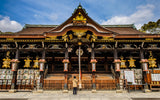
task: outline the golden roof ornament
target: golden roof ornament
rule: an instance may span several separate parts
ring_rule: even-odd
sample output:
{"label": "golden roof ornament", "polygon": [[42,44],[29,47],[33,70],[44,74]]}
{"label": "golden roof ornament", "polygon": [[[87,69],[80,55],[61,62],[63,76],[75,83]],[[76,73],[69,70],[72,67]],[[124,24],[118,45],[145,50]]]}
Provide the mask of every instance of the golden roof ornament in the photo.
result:
{"label": "golden roof ornament", "polygon": [[120,68],[126,68],[126,63],[125,65],[126,61],[127,60],[123,60],[123,56],[119,59],[121,59],[121,64]]}
{"label": "golden roof ornament", "polygon": [[9,50],[6,55],[6,58],[3,59],[3,63],[2,68],[10,68],[10,63],[11,59],[9,58],[10,56],[9,57],[10,53]]}
{"label": "golden roof ornament", "polygon": [[137,67],[135,66],[135,62],[136,60],[132,58],[134,57],[130,57],[130,60],[128,60],[129,62],[129,67]]}
{"label": "golden roof ornament", "polygon": [[36,60],[33,60],[34,63],[33,68],[39,68],[39,64],[38,61],[39,63],[38,57],[37,55]]}
{"label": "golden roof ornament", "polygon": [[24,68],[29,68],[30,66],[30,62],[33,61],[29,59],[31,58],[27,57],[28,58],[24,60],[25,62]]}
{"label": "golden roof ornament", "polygon": [[87,20],[81,13],[80,11],[77,16],[74,18],[73,19],[73,24],[75,25],[82,24],[86,24],[87,22]]}
{"label": "golden roof ornament", "polygon": [[153,57],[152,52],[153,51],[149,51],[150,55],[148,60],[149,62],[149,68],[152,68],[157,67],[156,62],[156,58]]}

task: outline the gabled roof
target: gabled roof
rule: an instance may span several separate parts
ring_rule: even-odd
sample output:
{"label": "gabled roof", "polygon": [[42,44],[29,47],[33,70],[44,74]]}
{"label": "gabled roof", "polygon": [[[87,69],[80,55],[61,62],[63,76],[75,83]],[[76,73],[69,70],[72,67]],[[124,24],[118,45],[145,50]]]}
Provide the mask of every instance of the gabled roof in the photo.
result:
{"label": "gabled roof", "polygon": [[63,23],[57,27],[52,29],[53,30],[51,30],[45,33],[54,33],[61,32],[59,31],[64,29],[64,27],[74,26],[73,23],[73,19],[76,18],[76,15],[77,17],[80,12],[85,19],[86,17],[87,25],[86,23],[85,27],[92,27],[97,29],[95,30],[98,30],[104,33],[112,33],[110,34],[116,33],[108,29],[103,27],[90,18],[86,12],[85,9],[84,10],[80,4],[77,8],[76,10],[75,8],[75,10],[70,18],[69,18]]}

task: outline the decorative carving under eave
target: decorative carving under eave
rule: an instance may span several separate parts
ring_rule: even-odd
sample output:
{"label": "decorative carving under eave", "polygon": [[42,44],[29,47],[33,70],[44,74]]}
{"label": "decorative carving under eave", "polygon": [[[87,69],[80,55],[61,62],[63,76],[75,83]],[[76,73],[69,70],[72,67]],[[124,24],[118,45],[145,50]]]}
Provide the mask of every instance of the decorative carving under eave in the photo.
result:
{"label": "decorative carving under eave", "polygon": [[25,44],[23,45],[22,46],[21,44],[20,49],[35,49],[42,48],[42,45],[40,44]]}
{"label": "decorative carving under eave", "polygon": [[156,44],[149,44],[149,47],[152,48],[157,48],[158,45]]}
{"label": "decorative carving under eave", "polygon": [[9,58],[10,56],[9,57],[10,52],[8,51],[6,55],[6,58],[3,59],[3,63],[2,68],[10,68],[10,63],[11,59]]}
{"label": "decorative carving under eave", "polygon": [[10,47],[6,44],[2,44],[2,49],[8,49]]}
{"label": "decorative carving under eave", "polygon": [[134,57],[130,57],[130,60],[128,60],[129,62],[129,67],[137,67],[135,66],[135,62],[136,60],[132,58]]}
{"label": "decorative carving under eave", "polygon": [[52,44],[48,45],[48,48],[53,49],[61,49],[58,47],[60,46],[55,44]]}
{"label": "decorative carving under eave", "polygon": [[131,45],[130,44],[126,44],[125,43],[124,48],[131,48]]}
{"label": "decorative carving under eave", "polygon": [[157,67],[156,62],[156,58],[153,57],[152,52],[153,51],[150,51],[150,55],[148,60],[149,62],[149,68],[152,68]]}
{"label": "decorative carving under eave", "polygon": [[98,47],[96,48],[101,49],[110,49],[114,47],[110,44],[101,44],[96,46]]}

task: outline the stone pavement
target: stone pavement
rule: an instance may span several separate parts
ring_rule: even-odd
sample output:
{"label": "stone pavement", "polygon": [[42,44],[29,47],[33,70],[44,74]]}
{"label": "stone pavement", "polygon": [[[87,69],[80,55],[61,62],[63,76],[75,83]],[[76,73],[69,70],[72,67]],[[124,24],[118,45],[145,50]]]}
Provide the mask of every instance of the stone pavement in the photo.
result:
{"label": "stone pavement", "polygon": [[[160,100],[160,92],[143,93],[139,91],[127,93],[116,93],[116,91],[98,91],[95,93],[90,92],[92,91],[78,91],[78,94],[73,96],[72,91],[69,91],[69,93],[62,93],[62,91],[44,91],[43,93],[39,93],[25,92],[7,93],[9,92],[0,92],[0,100]],[[142,99],[142,98],[146,98],[147,99]],[[154,98],[156,99],[153,99]]]}

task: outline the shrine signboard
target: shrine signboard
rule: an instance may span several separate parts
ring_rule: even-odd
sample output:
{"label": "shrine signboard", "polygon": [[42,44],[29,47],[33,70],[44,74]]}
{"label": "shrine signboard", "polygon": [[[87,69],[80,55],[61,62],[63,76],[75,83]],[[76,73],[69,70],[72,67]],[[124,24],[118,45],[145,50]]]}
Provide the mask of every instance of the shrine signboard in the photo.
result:
{"label": "shrine signboard", "polygon": [[127,78],[127,82],[131,82],[133,85],[135,83],[134,72],[132,71],[124,71],[125,77],[126,80]]}

